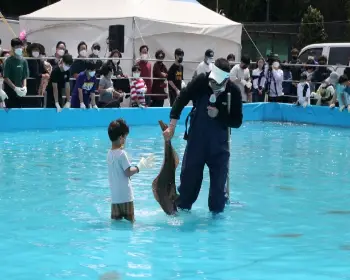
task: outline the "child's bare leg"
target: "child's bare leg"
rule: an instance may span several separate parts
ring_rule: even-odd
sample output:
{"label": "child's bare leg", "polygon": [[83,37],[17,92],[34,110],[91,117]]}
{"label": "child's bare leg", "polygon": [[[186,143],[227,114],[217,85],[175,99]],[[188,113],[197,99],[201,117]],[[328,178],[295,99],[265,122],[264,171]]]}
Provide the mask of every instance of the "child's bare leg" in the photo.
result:
{"label": "child's bare leg", "polygon": [[123,215],[119,204],[112,204],[111,207],[111,219],[115,220],[119,220],[123,219]]}
{"label": "child's bare leg", "polygon": [[132,202],[126,202],[128,203],[124,203],[123,206],[124,209],[123,210],[125,219],[133,223],[135,222],[134,209],[134,203]]}

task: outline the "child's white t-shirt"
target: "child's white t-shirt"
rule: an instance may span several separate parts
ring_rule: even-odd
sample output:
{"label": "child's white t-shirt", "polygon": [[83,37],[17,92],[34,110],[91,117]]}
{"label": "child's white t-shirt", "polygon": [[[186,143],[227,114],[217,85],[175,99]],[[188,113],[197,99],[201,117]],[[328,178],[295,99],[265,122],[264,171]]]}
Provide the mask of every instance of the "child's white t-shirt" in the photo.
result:
{"label": "child's white t-shirt", "polygon": [[130,178],[126,176],[124,171],[131,166],[128,158],[124,150],[120,149],[115,150],[109,150],[107,157],[108,168],[110,191],[111,189],[111,196],[112,204],[116,204],[130,202],[134,200],[133,192],[131,183]]}
{"label": "child's white t-shirt", "polygon": [[[306,83],[298,83],[297,88],[298,103],[303,104],[306,100],[308,97],[308,103],[310,100],[311,91],[310,93],[310,87],[309,83],[305,82]],[[304,97],[304,91],[305,85],[307,85],[307,89]]]}

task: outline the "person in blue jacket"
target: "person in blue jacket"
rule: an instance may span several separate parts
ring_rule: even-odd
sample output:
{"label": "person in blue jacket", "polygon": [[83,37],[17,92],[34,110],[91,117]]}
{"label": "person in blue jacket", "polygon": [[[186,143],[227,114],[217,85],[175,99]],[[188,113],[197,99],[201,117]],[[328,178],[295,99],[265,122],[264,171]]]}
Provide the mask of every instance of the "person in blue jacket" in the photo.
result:
{"label": "person in blue jacket", "polygon": [[[228,61],[222,57],[216,60],[211,72],[200,74],[189,82],[186,88],[182,89],[174,103],[171,110],[169,127],[163,133],[165,140],[169,140],[173,137],[176,125],[179,118],[184,107],[192,100],[193,104],[193,108],[190,114],[190,127],[187,134],[187,125],[188,117],[186,120],[186,128],[185,137],[187,144],[183,160],[180,178],[179,195],[176,202],[179,209],[186,210],[190,210],[193,204],[197,199],[201,188],[203,177],[203,171],[206,164],[209,168],[210,180],[210,187],[208,203],[209,210],[215,214],[223,212],[227,201],[226,184],[230,155],[228,133],[230,128],[238,128],[241,126],[243,117],[242,110],[242,101],[240,89],[233,83],[229,81],[230,66]],[[228,100],[231,101],[228,109]],[[230,98],[228,98],[228,93],[231,93]]]}

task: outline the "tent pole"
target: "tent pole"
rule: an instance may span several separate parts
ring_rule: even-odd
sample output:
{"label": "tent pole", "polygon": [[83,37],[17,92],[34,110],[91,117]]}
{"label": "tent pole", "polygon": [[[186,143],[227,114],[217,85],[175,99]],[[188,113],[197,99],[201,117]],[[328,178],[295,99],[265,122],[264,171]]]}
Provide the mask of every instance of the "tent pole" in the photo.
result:
{"label": "tent pole", "polygon": [[132,29],[133,33],[132,47],[133,51],[133,66],[136,62],[136,58],[135,47],[135,28],[136,26],[135,17],[133,17]]}

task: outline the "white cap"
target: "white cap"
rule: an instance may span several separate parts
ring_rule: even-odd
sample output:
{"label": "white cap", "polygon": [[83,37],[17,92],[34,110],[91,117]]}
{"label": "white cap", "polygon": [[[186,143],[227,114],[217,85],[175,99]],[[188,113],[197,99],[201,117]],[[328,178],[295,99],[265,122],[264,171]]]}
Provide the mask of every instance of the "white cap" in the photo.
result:
{"label": "white cap", "polygon": [[210,73],[209,78],[214,80],[217,84],[221,84],[224,80],[229,78],[230,73],[224,71],[219,68],[214,64],[212,67],[212,71]]}

